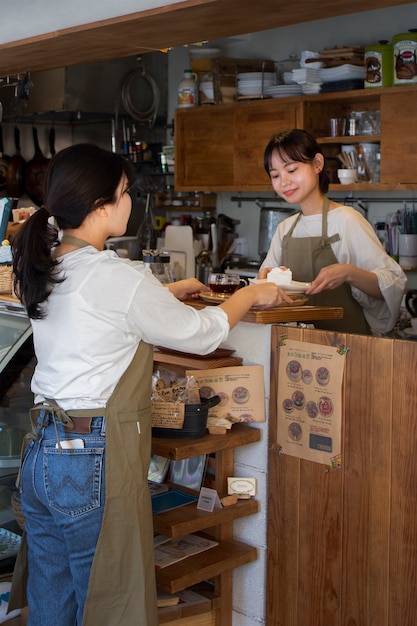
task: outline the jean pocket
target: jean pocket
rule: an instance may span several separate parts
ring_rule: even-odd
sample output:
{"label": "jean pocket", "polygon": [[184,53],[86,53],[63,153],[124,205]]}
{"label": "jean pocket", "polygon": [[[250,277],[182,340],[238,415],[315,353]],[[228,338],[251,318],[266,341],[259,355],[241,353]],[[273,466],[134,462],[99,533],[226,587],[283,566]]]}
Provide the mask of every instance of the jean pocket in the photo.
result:
{"label": "jean pocket", "polygon": [[104,448],[73,449],[60,451],[54,448],[47,448],[44,452],[44,461],[43,465],[46,495],[50,506],[58,511],[71,517],[79,516],[98,508],[104,495],[102,487],[102,475],[104,471]]}

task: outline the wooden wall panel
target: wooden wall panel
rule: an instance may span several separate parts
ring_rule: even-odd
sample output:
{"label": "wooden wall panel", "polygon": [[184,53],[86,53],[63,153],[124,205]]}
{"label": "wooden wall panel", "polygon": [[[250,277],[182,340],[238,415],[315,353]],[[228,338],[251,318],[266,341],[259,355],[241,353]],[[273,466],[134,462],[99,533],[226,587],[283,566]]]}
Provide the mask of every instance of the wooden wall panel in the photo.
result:
{"label": "wooden wall panel", "polygon": [[267,626],[414,626],[417,613],[417,595],[414,590],[417,577],[417,464],[415,458],[415,435],[417,412],[417,350],[414,342],[351,335],[337,336],[330,333],[277,326],[272,330],[271,405],[269,431],[271,444],[276,441],[276,382],[279,375],[277,347],[280,335],[287,334],[288,338],[329,345],[344,338],[350,350],[347,356],[343,388],[342,469],[326,472],[325,466],[286,456],[278,456],[271,445],[269,461],[268,567]]}
{"label": "wooden wall panel", "polygon": [[350,351],[346,362],[343,470],[344,481],[343,488],[343,551],[341,564],[343,585],[342,594],[342,624],[384,626],[388,623],[387,603],[388,591],[388,573],[386,553],[389,543],[389,488],[391,465],[391,417],[393,366],[392,359],[393,341],[350,335],[347,340]]}
{"label": "wooden wall panel", "polygon": [[408,342],[395,342],[394,357],[393,403],[392,460],[392,477],[390,493],[386,495],[387,506],[391,500],[391,521],[390,548],[387,554],[387,564],[389,564],[390,578],[389,598],[390,626],[402,625],[411,626],[417,623],[417,595],[416,590],[417,570],[417,485],[416,439],[417,421],[417,379],[416,372],[417,366],[416,343]]}

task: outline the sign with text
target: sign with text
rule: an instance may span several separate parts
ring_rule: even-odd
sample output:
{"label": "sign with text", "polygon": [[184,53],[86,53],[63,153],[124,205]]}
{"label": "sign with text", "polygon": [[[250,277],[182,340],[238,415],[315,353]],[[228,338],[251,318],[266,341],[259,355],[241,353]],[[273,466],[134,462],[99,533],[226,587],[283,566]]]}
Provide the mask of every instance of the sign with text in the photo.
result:
{"label": "sign with text", "polygon": [[264,366],[233,366],[201,370],[187,370],[186,375],[195,377],[200,389],[201,397],[208,398],[218,395],[221,399],[219,404],[209,409],[209,418],[215,418],[233,423],[240,422],[256,422],[265,421]]}
{"label": "sign with text", "polygon": [[283,453],[308,460],[332,465],[332,459],[340,457],[341,449],[342,383],[344,369],[346,349],[297,341],[287,341],[279,348],[279,373],[277,403],[277,443]]}

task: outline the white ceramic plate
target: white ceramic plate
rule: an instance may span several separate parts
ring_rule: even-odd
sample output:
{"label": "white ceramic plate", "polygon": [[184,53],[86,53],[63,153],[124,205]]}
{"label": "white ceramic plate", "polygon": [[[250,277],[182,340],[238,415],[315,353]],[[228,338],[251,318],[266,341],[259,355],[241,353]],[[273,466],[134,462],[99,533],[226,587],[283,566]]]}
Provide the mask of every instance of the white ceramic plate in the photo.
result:
{"label": "white ceramic plate", "polygon": [[[289,293],[304,293],[310,285],[312,283],[308,283],[296,281],[292,281],[291,283],[284,283],[279,286],[285,291]],[[268,283],[267,279],[256,279],[249,278],[249,283],[255,284],[259,284]]]}

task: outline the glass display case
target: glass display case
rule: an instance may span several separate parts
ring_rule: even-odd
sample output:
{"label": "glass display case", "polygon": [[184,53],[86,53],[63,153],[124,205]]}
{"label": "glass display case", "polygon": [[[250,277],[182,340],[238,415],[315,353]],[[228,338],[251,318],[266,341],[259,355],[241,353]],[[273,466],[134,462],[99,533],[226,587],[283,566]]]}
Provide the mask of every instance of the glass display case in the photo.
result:
{"label": "glass display case", "polygon": [[[30,384],[35,364],[31,325],[24,309],[20,304],[0,299],[0,532],[5,532],[4,528],[19,534],[21,530],[17,523],[11,505],[11,496],[16,489],[15,484],[20,461],[21,446],[24,435],[30,430],[29,411],[33,404],[33,395],[30,388]],[[0,552],[0,579],[14,564],[14,558],[3,558]]]}

